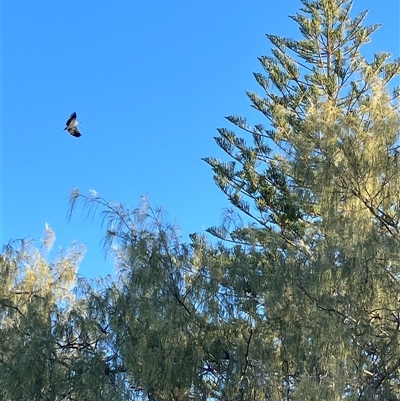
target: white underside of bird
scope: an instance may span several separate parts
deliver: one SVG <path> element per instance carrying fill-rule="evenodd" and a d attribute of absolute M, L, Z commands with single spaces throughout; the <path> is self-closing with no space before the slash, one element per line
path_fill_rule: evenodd
<path fill-rule="evenodd" d="M 73 112 L 70 117 L 67 121 L 66 123 L 66 127 L 63 129 L 68 131 L 70 135 L 74 136 L 75 137 L 79 137 L 82 135 L 81 134 L 77 127 L 79 123 L 76 119 L 77 117 L 76 112 Z"/>

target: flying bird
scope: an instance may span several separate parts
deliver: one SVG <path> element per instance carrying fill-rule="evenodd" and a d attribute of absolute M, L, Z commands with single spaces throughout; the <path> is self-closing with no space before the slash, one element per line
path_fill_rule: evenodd
<path fill-rule="evenodd" d="M 68 130 L 69 134 L 77 138 L 81 136 L 81 134 L 77 127 L 79 123 L 80 122 L 76 121 L 77 116 L 76 112 L 73 112 L 70 117 L 67 121 L 64 130 Z"/>

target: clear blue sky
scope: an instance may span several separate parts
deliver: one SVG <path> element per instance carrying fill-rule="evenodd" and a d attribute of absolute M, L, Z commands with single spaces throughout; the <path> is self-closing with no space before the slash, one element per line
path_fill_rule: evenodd
<path fill-rule="evenodd" d="M 200 159 L 207 156 L 225 157 L 214 142 L 217 127 L 230 127 L 223 117 L 234 113 L 248 117 L 252 123 L 266 123 L 250 109 L 245 90 L 260 91 L 251 73 L 261 70 L 257 58 L 270 52 L 265 33 L 300 38 L 297 26 L 288 16 L 298 12 L 300 1 L 236 0 L 134 0 L 36 1 L 15 0 L 2 2 L 2 245 L 12 238 L 30 237 L 40 239 L 46 222 L 56 231 L 56 248 L 66 248 L 75 240 L 86 245 L 87 251 L 79 273 L 88 276 L 104 275 L 112 271 L 112 264 L 104 262 L 100 241 L 104 233 L 98 218 L 91 222 L 82 218 L 79 209 L 67 223 L 68 195 L 74 186 L 84 194 L 93 189 L 108 200 L 114 200 L 134 208 L 140 202 L 140 195 L 147 194 L 153 207 L 162 206 L 181 228 L 184 240 L 190 232 L 201 232 L 207 227 L 219 224 L 222 209 L 230 206 L 213 182 L 211 169 Z M 367 55 L 377 51 L 387 51 L 399 56 L 399 0 L 355 0 L 353 15 L 369 8 L 367 22 L 384 24 L 366 48 Z M 66 120 L 73 111 L 77 111 L 83 136 L 77 140 L 62 130 Z"/>

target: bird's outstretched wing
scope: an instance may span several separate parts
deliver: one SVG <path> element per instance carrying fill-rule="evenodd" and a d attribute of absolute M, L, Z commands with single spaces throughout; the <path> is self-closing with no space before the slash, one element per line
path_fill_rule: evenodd
<path fill-rule="evenodd" d="M 73 127 L 68 129 L 69 134 L 73 136 L 78 138 L 79 137 L 82 135 L 78 129 L 77 127 Z"/>
<path fill-rule="evenodd" d="M 67 119 L 66 126 L 68 127 L 73 120 L 76 120 L 77 117 L 76 112 L 73 112 L 68 120 Z"/>

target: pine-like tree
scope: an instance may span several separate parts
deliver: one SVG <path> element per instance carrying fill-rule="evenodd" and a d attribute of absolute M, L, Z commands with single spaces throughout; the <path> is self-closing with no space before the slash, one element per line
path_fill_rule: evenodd
<path fill-rule="evenodd" d="M 298 40 L 266 35 L 273 46 L 272 57 L 259 58 L 266 74 L 253 74 L 264 92 L 263 96 L 248 92 L 252 106 L 264 115 L 269 125 L 249 125 L 243 117 L 231 116 L 227 119 L 252 140 L 252 145 L 229 129 L 219 129 L 218 144 L 233 160 L 227 163 L 213 158 L 204 159 L 212 166 L 216 183 L 240 212 L 239 217 L 248 216 L 248 224 L 237 223 L 234 229 L 223 226 L 210 229 L 215 236 L 248 246 L 266 258 L 258 265 L 244 263 L 239 274 L 254 277 L 256 271 L 263 283 L 253 281 L 252 292 L 264 306 L 265 318 L 276 331 L 272 347 L 279 356 L 265 372 L 264 387 L 273 399 L 302 400 L 376 399 L 395 400 L 400 398 L 400 267 L 399 262 L 400 176 L 398 158 L 399 115 L 398 90 L 390 91 L 390 81 L 400 73 L 400 61 L 388 62 L 389 53 L 377 53 L 369 63 L 362 55 L 360 50 L 379 26 L 362 26 L 366 13 L 350 18 L 352 0 L 302 0 L 303 9 L 292 18 L 299 26 L 303 39 Z M 259 363 L 249 362 L 256 370 Z M 256 382 L 249 380 L 249 388 Z"/>

